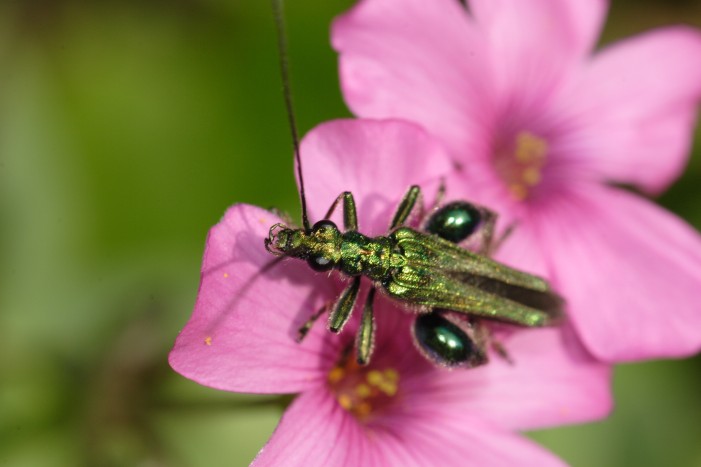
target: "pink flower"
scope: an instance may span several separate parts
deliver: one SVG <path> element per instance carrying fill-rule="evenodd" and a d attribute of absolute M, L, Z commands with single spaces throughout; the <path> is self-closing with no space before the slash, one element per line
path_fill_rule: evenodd
<path fill-rule="evenodd" d="M 314 272 L 302 261 L 290 259 L 266 270 L 272 257 L 262 246 L 271 225 L 281 221 L 272 213 L 252 206 L 235 204 L 209 233 L 203 263 L 201 284 L 193 315 L 179 336 L 169 359 L 174 370 L 201 384 L 228 391 L 263 393 L 300 393 L 284 415 L 272 437 L 256 458 L 254 465 L 319 466 L 353 465 L 374 466 L 403 465 L 562 465 L 562 461 L 512 431 L 587 421 L 605 416 L 611 407 L 608 367 L 593 360 L 564 329 L 524 329 L 502 339 L 515 363 L 511 365 L 494 355 L 489 365 L 471 370 L 450 371 L 433 367 L 414 348 L 410 333 L 411 314 L 382 297 L 376 301 L 377 339 L 372 361 L 367 367 L 359 367 L 348 353 L 357 324 L 357 314 L 338 336 L 327 331 L 322 317 L 300 345 L 294 341 L 298 327 L 320 306 L 336 297 L 343 285 L 337 276 Z M 351 190 L 357 199 L 360 230 L 371 235 L 384 234 L 395 206 L 410 184 L 420 183 L 430 193 L 437 188 L 438 180 L 452 169 L 443 149 L 415 125 L 397 121 L 335 121 L 314 129 L 301 144 L 311 220 L 319 220 L 340 191 Z"/>
<path fill-rule="evenodd" d="M 515 223 L 516 229 L 499 253 L 502 260 L 548 277 L 567 300 L 569 316 L 588 349 L 602 360 L 618 361 L 691 355 L 701 349 L 701 238 L 688 224 L 644 199 L 610 184 L 633 185 L 651 194 L 662 192 L 684 169 L 701 91 L 701 34 L 692 28 L 674 27 L 653 31 L 591 53 L 608 4 L 603 0 L 470 0 L 468 13 L 454 0 L 365 0 L 334 22 L 333 44 L 340 53 L 341 82 L 347 103 L 359 117 L 400 118 L 418 123 L 440 140 L 463 170 L 448 180 L 452 195 L 478 201 L 502 215 L 502 227 Z"/>

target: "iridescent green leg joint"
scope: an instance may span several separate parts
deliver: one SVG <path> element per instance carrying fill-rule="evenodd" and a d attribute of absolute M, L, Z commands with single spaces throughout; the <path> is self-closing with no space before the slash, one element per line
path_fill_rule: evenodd
<path fill-rule="evenodd" d="M 358 231 L 358 225 L 356 209 L 356 205 L 352 193 L 346 191 L 337 197 L 330 207 L 325 216 L 324 219 L 329 219 L 337 207 L 339 202 L 343 199 L 343 204 L 344 226 L 345 230 Z"/>
<path fill-rule="evenodd" d="M 298 343 L 303 341 L 303 340 L 311 329 L 313 325 L 318 319 L 322 315 L 330 309 L 331 303 L 332 302 L 328 302 L 321 307 L 317 312 L 312 315 L 304 325 L 299 328 L 296 340 Z"/>
<path fill-rule="evenodd" d="M 483 213 L 482 241 L 480 247 L 478 250 L 478 254 L 489 256 L 496 250 L 502 241 L 494 242 L 494 235 L 497 216 L 489 210 Z"/>
<path fill-rule="evenodd" d="M 390 231 L 404 224 L 411 214 L 415 206 L 421 197 L 421 191 L 419 186 L 412 185 L 402 199 L 393 218 L 389 229 Z"/>
<path fill-rule="evenodd" d="M 370 360 L 374 347 L 375 333 L 375 327 L 373 309 L 373 305 L 376 289 L 372 288 L 369 293 L 365 303 L 359 329 L 356 338 L 357 362 L 361 365 L 366 365 Z"/>
<path fill-rule="evenodd" d="M 335 305 L 329 317 L 328 326 L 329 330 L 335 333 L 339 333 L 347 322 L 355 305 L 360 285 L 361 278 L 358 276 L 353 279 L 351 284 L 343 291 Z"/>

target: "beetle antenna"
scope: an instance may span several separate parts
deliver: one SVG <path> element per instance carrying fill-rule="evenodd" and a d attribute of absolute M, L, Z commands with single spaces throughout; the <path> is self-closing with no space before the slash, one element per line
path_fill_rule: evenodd
<path fill-rule="evenodd" d="M 307 231 L 311 229 L 307 213 L 306 201 L 301 161 L 297 128 L 292 99 L 289 71 L 288 56 L 288 48 L 283 13 L 283 0 L 272 0 L 272 4 L 276 27 L 278 43 L 280 72 L 287 115 L 292 138 L 293 147 L 296 163 L 299 182 L 303 228 Z"/>

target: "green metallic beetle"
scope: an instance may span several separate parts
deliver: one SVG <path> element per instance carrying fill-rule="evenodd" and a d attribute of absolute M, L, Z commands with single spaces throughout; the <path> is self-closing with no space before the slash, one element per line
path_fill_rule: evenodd
<path fill-rule="evenodd" d="M 328 326 L 331 331 L 338 333 L 348 321 L 357 299 L 362 276 L 369 278 L 374 285 L 366 300 L 356 341 L 357 361 L 366 365 L 372 355 L 374 335 L 373 302 L 377 289 L 406 308 L 418 314 L 413 327 L 415 342 L 423 354 L 433 362 L 445 366 L 475 367 L 487 362 L 486 348 L 491 339 L 482 319 L 530 327 L 554 325 L 561 315 L 562 301 L 542 278 L 505 266 L 487 257 L 491 250 L 496 215 L 491 211 L 460 200 L 434 209 L 419 231 L 405 225 L 420 198 L 419 186 L 412 186 L 401 201 L 386 236 L 368 237 L 359 232 L 354 198 L 350 192 L 343 192 L 331 206 L 325 218 L 309 228 L 290 228 L 283 224 L 273 224 L 265 241 L 266 249 L 275 255 L 303 259 L 316 271 L 338 270 L 352 280 L 335 302 L 326 304 L 299 330 L 300 341 L 321 314 L 330 312 Z M 344 232 L 328 220 L 340 201 L 343 201 Z M 475 252 L 459 246 L 477 239 L 479 251 Z"/>
<path fill-rule="evenodd" d="M 374 285 L 366 299 L 356 340 L 357 363 L 368 364 L 373 350 L 375 330 L 373 303 L 377 289 L 409 310 L 417 313 L 412 328 L 416 347 L 430 360 L 438 365 L 452 367 L 473 367 L 487 363 L 486 347 L 490 344 L 506 358 L 504 350 L 489 338 L 489 330 L 481 320 L 489 320 L 530 327 L 555 325 L 562 314 L 563 301 L 543 279 L 511 268 L 489 259 L 497 214 L 461 200 L 435 207 L 418 231 L 405 225 L 418 203 L 421 194 L 418 186 L 411 186 L 400 203 L 386 236 L 369 237 L 359 233 L 355 202 L 350 192 L 344 192 L 333 202 L 324 219 L 311 226 L 307 214 L 298 138 L 291 96 L 282 8 L 282 0 L 272 0 L 278 38 L 281 78 L 299 180 L 303 228 L 291 228 L 283 224 L 273 224 L 265 241 L 266 250 L 277 256 L 303 259 L 316 271 L 337 270 L 352 279 L 336 301 L 327 303 L 300 328 L 298 340 L 302 340 L 316 320 L 325 312 L 329 312 L 328 328 L 337 334 L 348 321 L 357 299 L 362 276 L 369 278 Z M 328 219 L 342 200 L 343 206 L 344 232 Z M 436 199 L 442 199 L 443 188 Z M 475 248 L 475 252 L 460 245 Z"/>

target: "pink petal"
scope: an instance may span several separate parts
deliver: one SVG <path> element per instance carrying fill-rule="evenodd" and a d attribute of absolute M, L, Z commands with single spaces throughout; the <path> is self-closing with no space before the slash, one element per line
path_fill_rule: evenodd
<path fill-rule="evenodd" d="M 340 53 L 340 75 L 345 100 L 356 115 L 367 117 L 393 117 L 404 118 L 419 123 L 457 151 L 484 152 L 484 125 L 492 118 L 488 104 L 493 94 L 491 74 L 484 42 L 465 10 L 454 0 L 364 0 L 334 22 L 332 30 L 333 47 Z"/>
<path fill-rule="evenodd" d="M 357 422 L 350 413 L 341 408 L 331 394 L 324 386 L 320 386 L 297 397 L 286 411 L 271 438 L 261 450 L 253 462 L 252 466 L 285 466 L 294 467 L 299 466 L 312 467 L 354 465 L 380 465 L 372 463 L 372 455 L 368 451 L 370 443 Z"/>
<path fill-rule="evenodd" d="M 687 161 L 701 92 L 701 34 L 698 30 L 682 27 L 674 27 L 654 31 L 617 43 L 597 54 L 585 72 L 580 85 L 574 91 L 571 104 L 580 107 L 586 127 L 580 138 L 587 143 L 588 157 L 592 157 L 599 169 L 608 179 L 635 184 L 653 193 L 661 191 L 680 175 Z"/>
<path fill-rule="evenodd" d="M 431 396 L 424 404 L 444 404 L 457 413 L 462 413 L 465 419 L 474 418 L 486 419 L 511 429 L 534 429 L 595 420 L 605 417 L 612 408 L 610 388 L 610 371 L 608 366 L 597 362 L 582 348 L 577 339 L 565 326 L 565 334 L 559 329 L 520 329 L 511 336 L 501 341 L 513 361 L 512 365 L 493 353 L 488 365 L 468 371 L 454 372 L 436 377 L 433 390 L 427 388 L 425 392 Z"/>
<path fill-rule="evenodd" d="M 483 466 L 561 466 L 565 464 L 555 456 L 529 440 L 507 432 L 491 423 L 476 417 L 467 417 L 454 407 L 451 411 L 439 406 L 422 408 L 394 416 L 386 421 L 383 426 L 375 426 L 371 435 L 379 451 L 379 463 L 361 465 L 394 466 L 464 466 L 468 465 Z"/>
<path fill-rule="evenodd" d="M 562 466 L 562 461 L 528 440 L 505 432 L 492 424 L 476 418 L 466 420 L 459 412 L 442 410 L 438 407 L 384 419 L 385 424 L 363 425 L 341 407 L 324 387 L 299 396 L 287 410 L 272 437 L 253 462 L 253 466 L 365 466 L 369 467 L 442 465 L 447 466 L 478 465 L 483 466 L 524 465 Z"/>
<path fill-rule="evenodd" d="M 550 277 L 548 266 L 541 252 L 538 248 L 534 248 L 533 245 L 537 245 L 538 233 L 533 223 L 527 222 L 516 222 L 512 224 L 513 228 L 512 232 L 505 239 L 493 256 L 497 260 L 508 265 L 545 278 Z M 501 222 L 500 227 L 505 229 L 505 224 Z"/>
<path fill-rule="evenodd" d="M 524 43 L 538 38 L 542 41 L 558 39 L 567 42 L 574 52 L 582 56 L 588 53 L 593 49 L 603 25 L 608 5 L 608 0 L 530 0 L 526 2 L 517 0 L 469 0 L 469 10 L 476 18 L 478 23 L 496 42 L 518 48 L 527 53 Z M 506 28 L 510 25 L 511 29 Z"/>
<path fill-rule="evenodd" d="M 549 215 L 553 218 L 541 225 L 541 246 L 553 260 L 552 266 L 557 286 L 569 303 L 569 315 L 588 349 L 604 361 L 628 361 L 664 357 L 680 357 L 694 354 L 701 349 L 701 236 L 682 220 L 645 200 L 618 189 L 589 187 L 568 199 L 562 198 Z"/>
<path fill-rule="evenodd" d="M 269 212 L 252 206 L 236 205 L 228 210 L 222 221 L 210 230 L 204 255 L 200 288 L 192 317 L 178 337 L 169 357 L 170 364 L 177 372 L 201 384 L 219 389 L 242 392 L 279 393 L 297 392 L 319 384 L 324 375 L 324 369 L 333 365 L 337 350 L 325 340 L 327 334 L 323 326 L 316 326 L 301 345 L 294 341 L 295 331 L 317 308 L 334 296 L 332 284 L 325 275 L 315 275 L 305 263 L 290 260 L 262 273 L 262 268 L 275 258 L 264 249 L 263 242 L 269 230 L 279 219 Z"/>
<path fill-rule="evenodd" d="M 558 82 L 562 74 L 568 72 L 567 67 L 577 63 L 592 50 L 602 26 L 608 4 L 607 0 L 529 0 L 470 0 L 469 5 L 479 27 L 488 39 L 496 77 L 503 83 L 500 89 L 519 89 L 531 93 L 534 86 L 545 90 L 548 84 Z"/>
<path fill-rule="evenodd" d="M 338 120 L 325 123 L 311 130 L 302 141 L 301 148 L 309 214 L 313 222 L 321 219 L 335 199 L 344 191 L 351 191 L 355 198 L 360 232 L 372 235 L 385 234 L 398 203 L 412 184 L 421 184 L 426 191 L 423 195 L 430 200 L 434 197 L 440 178 L 452 169 L 451 162 L 442 147 L 418 126 L 407 122 L 392 120 L 362 120 Z M 341 219 L 342 207 L 338 206 L 335 219 Z"/>

